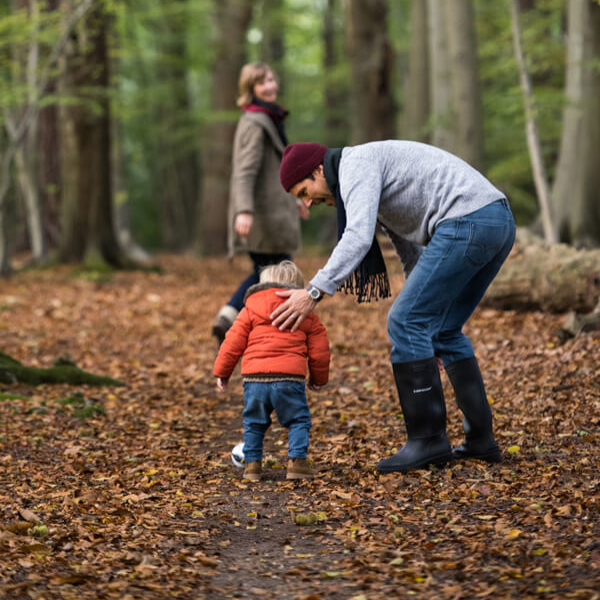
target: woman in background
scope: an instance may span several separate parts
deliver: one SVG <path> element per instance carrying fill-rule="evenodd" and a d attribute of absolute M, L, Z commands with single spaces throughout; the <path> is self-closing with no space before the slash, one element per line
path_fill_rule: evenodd
<path fill-rule="evenodd" d="M 253 272 L 243 281 L 227 303 L 219 310 L 211 331 L 220 345 L 244 303 L 244 297 L 248 288 L 258 282 L 260 270 L 265 266 L 291 259 L 291 255 L 299 248 L 301 239 L 299 217 L 308 218 L 308 210 L 291 195 L 282 190 L 279 178 L 280 163 L 287 140 L 284 127 L 284 121 L 288 112 L 277 103 L 278 83 L 274 72 L 267 64 L 256 62 L 245 65 L 240 72 L 238 105 L 243 111 L 235 132 L 233 151 L 229 209 L 229 235 L 228 244 L 230 257 L 237 253 L 247 252 L 253 264 Z"/>

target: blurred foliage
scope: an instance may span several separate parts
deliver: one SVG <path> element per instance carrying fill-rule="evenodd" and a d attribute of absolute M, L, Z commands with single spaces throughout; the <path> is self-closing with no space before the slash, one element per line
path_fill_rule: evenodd
<path fill-rule="evenodd" d="M 214 29 L 211 16 L 216 0 L 112 0 L 106 4 L 114 15 L 111 41 L 113 68 L 112 109 L 118 141 L 119 173 L 119 204 L 126 203 L 134 236 L 144 247 L 161 247 L 161 215 L 158 201 L 159 175 L 180 153 L 196 152 L 199 170 L 206 143 L 203 134 L 204 124 L 214 117 L 210 112 L 210 66 L 214 57 Z M 290 112 L 286 130 L 290 141 L 325 141 L 326 121 L 325 93 L 329 88 L 348 90 L 350 73 L 343 34 L 343 0 L 337 0 L 334 17 L 338 37 L 334 41 L 341 62 L 326 73 L 324 66 L 323 29 L 327 0 L 282 0 L 277 12 L 267 15 L 264 0 L 257 0 L 253 19 L 247 35 L 247 60 L 265 59 L 265 26 L 268 21 L 281 29 L 285 57 L 276 65 L 283 84 L 279 100 Z M 479 48 L 487 173 L 491 180 L 509 195 L 520 224 L 529 223 L 538 213 L 526 141 L 523 102 L 513 50 L 508 1 L 492 2 L 474 0 Z M 566 4 L 564 0 L 536 0 L 534 9 L 522 14 L 523 42 L 533 81 L 541 143 L 549 175 L 552 179 L 558 152 L 561 127 L 565 65 L 565 20 Z M 0 107 L 4 110 L 21 102 L 26 91 L 14 57 L 14 48 L 26 49 L 33 32 L 33 23 L 23 11 L 14 13 L 7 1 L 0 3 Z M 404 99 L 410 40 L 411 0 L 389 1 L 388 32 L 395 54 L 398 124 L 401 118 Z M 38 22 L 41 65 L 60 32 L 60 14 L 42 11 Z M 306 243 L 322 243 L 331 227 L 329 212 L 317 212 L 304 227 Z M 337 131 L 327 135 L 340 146 L 347 142 L 349 131 Z M 228 118 L 237 119 L 238 113 L 233 97 Z M 41 103 L 69 101 L 55 96 L 45 96 Z M 181 103 L 181 91 L 187 95 L 186 103 Z"/>

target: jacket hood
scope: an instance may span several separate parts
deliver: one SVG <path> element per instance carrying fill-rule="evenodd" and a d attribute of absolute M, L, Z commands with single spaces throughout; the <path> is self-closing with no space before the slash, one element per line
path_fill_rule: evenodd
<path fill-rule="evenodd" d="M 276 295 L 274 291 L 290 289 L 301 289 L 295 285 L 267 282 L 263 282 L 252 286 L 248 289 L 245 295 L 244 301 L 247 308 L 257 314 L 269 321 L 271 313 L 281 304 L 287 300 Z"/>

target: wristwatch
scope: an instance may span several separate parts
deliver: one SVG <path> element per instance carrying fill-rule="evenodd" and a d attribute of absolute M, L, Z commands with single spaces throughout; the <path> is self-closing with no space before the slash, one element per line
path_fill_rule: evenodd
<path fill-rule="evenodd" d="M 313 286 L 308 286 L 307 290 L 310 298 L 316 302 L 318 302 L 322 300 L 323 296 L 322 291 L 317 288 Z"/>

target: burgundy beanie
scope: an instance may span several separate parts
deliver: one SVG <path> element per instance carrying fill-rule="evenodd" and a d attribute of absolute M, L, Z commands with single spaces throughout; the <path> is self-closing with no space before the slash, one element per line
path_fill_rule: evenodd
<path fill-rule="evenodd" d="M 287 192 L 297 183 L 308 177 L 323 161 L 327 148 L 317 143 L 307 142 L 291 144 L 287 146 L 284 151 L 280 167 L 280 180 L 283 187 Z"/>

